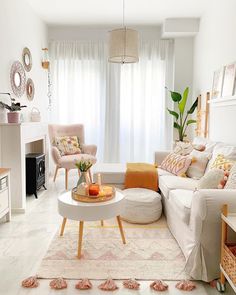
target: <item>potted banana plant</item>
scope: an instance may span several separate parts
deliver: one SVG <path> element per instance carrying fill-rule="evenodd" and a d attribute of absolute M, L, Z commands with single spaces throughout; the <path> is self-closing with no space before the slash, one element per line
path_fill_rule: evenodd
<path fill-rule="evenodd" d="M 11 104 L 10 105 L 5 103 L 1 101 L 0 102 L 0 106 L 3 108 L 7 109 L 9 112 L 7 113 L 8 123 L 19 123 L 19 111 L 21 111 L 21 109 L 27 107 L 26 105 L 22 105 L 18 102 L 15 102 L 15 99 L 10 96 L 10 93 L 5 93 L 9 95 L 11 100 Z"/>
<path fill-rule="evenodd" d="M 189 125 L 194 124 L 198 121 L 192 118 L 189 118 L 194 112 L 196 108 L 198 103 L 198 99 L 197 98 L 188 110 L 186 110 L 186 105 L 188 100 L 189 88 L 187 86 L 182 95 L 180 93 L 173 91 L 171 91 L 166 88 L 170 93 L 171 97 L 172 100 L 177 107 L 175 110 L 171 110 L 167 108 L 168 113 L 174 117 L 174 121 L 173 126 L 177 130 L 178 134 L 178 141 L 183 141 L 186 139 L 187 135 L 186 133 L 189 126 Z"/>

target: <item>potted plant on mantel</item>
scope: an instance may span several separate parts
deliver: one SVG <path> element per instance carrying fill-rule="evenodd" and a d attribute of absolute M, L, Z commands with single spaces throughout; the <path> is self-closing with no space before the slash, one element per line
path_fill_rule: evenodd
<path fill-rule="evenodd" d="M 11 101 L 11 105 L 9 105 L 1 101 L 0 102 L 0 106 L 8 110 L 9 112 L 7 113 L 8 123 L 19 123 L 19 111 L 21 111 L 21 109 L 27 107 L 26 105 L 22 105 L 18 102 L 15 102 L 15 99 L 10 96 L 10 93 L 5 93 L 8 94 L 10 97 Z"/>
<path fill-rule="evenodd" d="M 193 114 L 196 108 L 198 103 L 198 99 L 196 99 L 190 108 L 186 111 L 185 111 L 187 100 L 188 100 L 189 88 L 187 87 L 184 91 L 182 96 L 181 94 L 177 92 L 171 91 L 166 88 L 170 93 L 173 101 L 177 106 L 176 111 L 175 111 L 168 109 L 169 114 L 173 116 L 175 120 L 174 121 L 173 127 L 178 130 L 178 140 L 176 141 L 183 141 L 187 138 L 186 132 L 189 125 L 194 124 L 197 122 L 195 119 L 189 119 L 189 115 Z"/>

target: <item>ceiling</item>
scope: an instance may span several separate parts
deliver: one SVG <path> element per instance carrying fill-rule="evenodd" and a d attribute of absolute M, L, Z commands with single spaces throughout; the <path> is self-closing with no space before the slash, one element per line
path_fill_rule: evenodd
<path fill-rule="evenodd" d="M 122 23 L 123 0 L 26 0 L 40 18 L 50 25 L 72 25 L 91 26 L 118 25 Z M 125 14 L 126 24 L 131 25 L 159 25 L 167 18 L 184 18 L 201 17 L 206 11 L 212 7 L 216 0 L 172 0 L 125 0 Z"/>

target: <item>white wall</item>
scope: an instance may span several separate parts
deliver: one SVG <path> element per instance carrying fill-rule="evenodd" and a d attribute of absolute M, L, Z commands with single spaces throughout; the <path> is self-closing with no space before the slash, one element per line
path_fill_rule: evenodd
<path fill-rule="evenodd" d="M 194 51 L 194 90 L 195 96 L 201 93 L 203 94 L 211 90 L 213 76 L 213 72 L 223 65 L 236 61 L 236 0 L 216 0 L 210 11 L 201 18 L 200 26 L 200 30 L 195 40 Z M 224 106 L 219 107 L 211 107 L 210 114 L 210 139 L 235 143 L 236 143 L 236 135 L 235 131 L 236 121 L 236 106 Z"/>
<path fill-rule="evenodd" d="M 174 60 L 174 90 L 182 94 L 186 87 L 189 87 L 190 91 L 189 92 L 189 98 L 188 103 L 186 107 L 187 108 L 191 106 L 194 100 L 192 88 L 193 88 L 193 47 L 194 41 L 193 37 L 184 37 L 175 39 Z M 187 134 L 188 139 L 191 139 L 193 137 L 194 129 L 193 125 L 188 127 Z M 173 140 L 177 139 L 178 137 L 176 129 L 175 128 L 173 136 Z"/>
<path fill-rule="evenodd" d="M 32 10 L 28 3 L 24 0 L 1 0 L 0 5 L 0 36 L 1 40 L 0 51 L 0 92 L 12 92 L 9 75 L 11 66 L 14 61 L 18 60 L 22 63 L 22 51 L 24 47 L 28 47 L 31 51 L 33 62 L 32 70 L 30 72 L 26 72 L 26 77 L 30 78 L 34 81 L 35 89 L 35 99 L 31 102 L 27 100 L 26 93 L 19 100 L 22 104 L 26 104 L 29 106 L 23 111 L 25 120 L 29 122 L 29 113 L 34 105 L 41 111 L 43 121 L 47 121 L 47 72 L 41 68 L 42 48 L 47 46 L 47 30 L 46 26 Z M 0 99 L 4 99 L 3 98 L 0 94 Z"/>
<path fill-rule="evenodd" d="M 112 30 L 114 28 L 112 27 L 104 27 L 92 28 L 94 27 L 89 28 L 76 26 L 73 27 L 69 26 L 50 26 L 48 32 L 49 40 L 107 40 L 108 38 L 108 32 Z M 156 39 L 161 37 L 161 28 L 160 26 L 152 27 L 149 26 L 145 27 L 131 27 L 138 30 L 140 34 L 140 37 L 143 38 Z"/>

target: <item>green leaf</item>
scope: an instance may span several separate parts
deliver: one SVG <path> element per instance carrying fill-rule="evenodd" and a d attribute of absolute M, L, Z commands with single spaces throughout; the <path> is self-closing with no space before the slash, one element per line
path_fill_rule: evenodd
<path fill-rule="evenodd" d="M 181 101 L 182 97 L 180 93 L 176 92 L 170 91 L 172 100 L 175 102 L 177 102 Z"/>
<path fill-rule="evenodd" d="M 187 113 L 189 114 L 193 114 L 198 104 L 198 98 L 197 98 L 194 103 L 193 103 L 191 107 L 188 111 Z"/>
<path fill-rule="evenodd" d="M 191 119 L 187 121 L 187 125 L 193 124 L 197 122 L 196 120 Z"/>
<path fill-rule="evenodd" d="M 188 99 L 189 87 L 187 87 L 184 91 L 182 98 L 179 104 L 178 105 L 179 110 L 182 115 L 184 112 L 187 100 Z"/>
<path fill-rule="evenodd" d="M 179 130 L 181 129 L 181 127 L 178 123 L 174 122 L 173 126 L 175 126 L 173 127 Z"/>
<path fill-rule="evenodd" d="M 170 114 L 173 115 L 176 119 L 177 121 L 179 117 L 179 114 L 176 112 L 169 109 L 167 109 Z"/>

